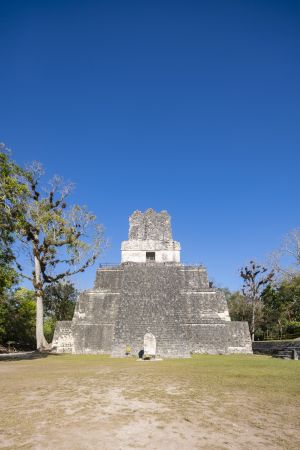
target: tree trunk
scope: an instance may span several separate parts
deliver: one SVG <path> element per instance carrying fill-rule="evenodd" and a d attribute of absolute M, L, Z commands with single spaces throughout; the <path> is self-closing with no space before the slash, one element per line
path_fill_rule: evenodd
<path fill-rule="evenodd" d="M 37 348 L 40 352 L 45 349 L 49 349 L 50 347 L 44 336 L 43 325 L 43 299 L 41 289 L 38 287 L 35 288 L 36 294 L 36 336 Z M 34 257 L 35 265 L 35 282 L 36 286 L 40 286 L 40 273 L 41 275 L 40 263 L 36 256 Z"/>
<path fill-rule="evenodd" d="M 254 341 L 255 324 L 255 302 L 253 302 L 252 309 L 252 315 L 251 332 L 251 339 L 253 343 Z"/>

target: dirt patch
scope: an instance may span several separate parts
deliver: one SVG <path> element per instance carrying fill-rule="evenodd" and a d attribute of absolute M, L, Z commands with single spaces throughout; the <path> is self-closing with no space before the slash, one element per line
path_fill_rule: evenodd
<path fill-rule="evenodd" d="M 203 356 L 188 360 L 172 360 L 150 365 L 143 365 L 131 359 L 119 360 L 102 357 L 74 357 L 66 355 L 60 358 L 50 357 L 41 360 L 0 362 L 0 371 L 2 394 L 0 400 L 0 448 L 57 449 L 164 449 L 251 449 L 255 448 L 290 449 L 300 449 L 298 409 L 300 405 L 300 361 L 279 361 L 266 357 L 213 357 Z"/>

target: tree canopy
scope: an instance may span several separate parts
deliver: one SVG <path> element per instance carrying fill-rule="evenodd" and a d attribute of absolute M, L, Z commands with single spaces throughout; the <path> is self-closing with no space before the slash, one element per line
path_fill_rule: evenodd
<path fill-rule="evenodd" d="M 37 348 L 41 349 L 49 347 L 43 332 L 43 323 L 44 315 L 43 306 L 46 286 L 56 283 L 85 270 L 94 263 L 105 245 L 103 226 L 98 224 L 95 215 L 88 211 L 87 207 L 76 204 L 69 204 L 67 201 L 73 187 L 72 183 L 65 183 L 61 177 L 55 176 L 46 184 L 43 178 L 44 172 L 40 163 L 35 162 L 24 171 L 12 161 L 6 148 L 2 145 L 0 152 L 1 183 L 0 188 L 1 215 L 0 256 L 0 289 L 5 290 L 12 286 L 16 278 L 16 267 L 22 277 L 30 280 L 35 291 L 36 303 L 36 332 Z M 12 250 L 12 245 L 14 241 L 27 250 L 28 258 L 27 264 L 21 264 L 21 260 L 17 260 Z M 30 266 L 30 271 L 26 270 Z"/>
<path fill-rule="evenodd" d="M 0 144 L 0 295 L 3 295 L 5 290 L 10 288 L 17 280 L 17 273 L 15 265 L 16 261 L 15 255 L 12 248 L 15 238 L 15 234 L 23 219 L 24 215 L 24 207 L 20 206 L 24 204 L 28 193 L 26 182 L 26 172 L 17 165 L 10 157 L 10 153 L 4 144 Z"/>

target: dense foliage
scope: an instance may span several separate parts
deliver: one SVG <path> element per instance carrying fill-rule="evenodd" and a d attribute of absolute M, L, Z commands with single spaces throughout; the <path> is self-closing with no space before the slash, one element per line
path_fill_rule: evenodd
<path fill-rule="evenodd" d="M 105 242 L 103 236 L 103 227 L 96 223 L 96 217 L 83 206 L 67 204 L 67 198 L 72 189 L 72 184 L 64 183 L 61 177 L 56 176 L 46 184 L 43 181 L 43 170 L 41 165 L 35 162 L 25 171 L 12 162 L 6 149 L 2 146 L 0 153 L 1 182 L 0 186 L 1 216 L 0 255 L 0 290 L 5 296 L 5 291 L 11 287 L 16 280 L 16 267 L 19 271 L 21 276 L 31 281 L 35 293 L 36 305 L 36 343 L 39 350 L 48 349 L 49 345 L 45 337 L 43 328 L 45 291 L 47 287 L 65 279 L 79 272 L 83 272 L 95 262 Z M 26 264 L 16 259 L 15 255 L 12 250 L 12 245 L 14 241 L 27 251 L 29 258 Z"/>
<path fill-rule="evenodd" d="M 48 341 L 52 340 L 53 335 L 56 322 L 62 320 L 72 320 L 76 301 L 79 293 L 72 282 L 58 282 L 47 286 L 45 290 L 44 305 L 45 318 L 44 329 L 45 336 Z"/>
<path fill-rule="evenodd" d="M 8 291 L 0 297 L 0 344 L 7 347 L 9 342 L 13 342 L 12 347 L 19 349 L 35 349 L 35 331 L 36 303 L 34 291 L 24 288 L 18 288 L 14 290 Z M 44 332 L 47 339 L 52 340 L 55 325 L 58 320 L 71 320 L 73 316 L 75 304 L 78 292 L 72 283 L 65 283 L 61 282 L 47 287 L 45 294 L 45 313 Z"/>
<path fill-rule="evenodd" d="M 26 349 L 35 347 L 35 324 L 36 306 L 34 292 L 25 288 L 19 288 L 14 291 L 10 291 L 0 297 L 0 343 L 5 346 L 11 341 L 16 349 Z"/>
<path fill-rule="evenodd" d="M 300 336 L 300 274 L 299 274 L 290 279 L 282 281 L 280 285 L 275 287 L 271 286 L 263 292 L 262 299 L 264 307 L 264 321 L 261 325 L 262 334 L 281 338 L 284 334 L 288 337 L 295 337 Z"/>
<path fill-rule="evenodd" d="M 262 293 L 256 311 L 256 323 L 255 338 L 259 339 L 274 338 L 272 339 L 291 338 L 295 338 L 300 336 L 300 273 L 293 277 L 276 284 L 269 284 Z M 232 320 L 244 320 L 248 321 L 250 328 L 252 321 L 252 305 L 248 298 L 240 292 L 235 292 L 227 296 L 229 310 Z"/>
<path fill-rule="evenodd" d="M 25 211 L 23 207 L 20 207 L 20 202 L 27 198 L 26 173 L 20 167 L 11 160 L 9 150 L 2 144 L 0 144 L 0 296 L 4 294 L 6 290 L 15 284 L 17 280 L 17 273 L 15 269 L 15 263 L 16 259 L 12 248 L 15 238 L 15 234 L 23 219 Z"/>

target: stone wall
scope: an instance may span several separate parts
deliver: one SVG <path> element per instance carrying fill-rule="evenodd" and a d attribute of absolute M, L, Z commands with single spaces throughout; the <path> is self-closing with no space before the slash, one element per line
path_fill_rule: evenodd
<path fill-rule="evenodd" d="M 252 352 L 249 330 L 247 322 L 226 322 L 222 323 L 196 324 L 187 328 L 187 340 L 192 342 L 192 352 L 196 354 L 201 354 L 205 353 L 214 354 L 247 353 L 251 354 Z"/>
<path fill-rule="evenodd" d="M 144 336 L 147 332 L 151 332 L 156 338 L 158 354 L 163 355 L 176 353 L 184 356 L 186 352 L 182 345 L 178 346 L 179 336 L 174 342 L 174 329 L 179 321 L 176 297 L 180 291 L 181 283 L 181 279 L 178 273 L 176 266 L 153 263 L 153 265 L 147 264 L 133 264 L 125 265 L 124 269 L 122 295 L 120 305 L 119 314 L 116 324 L 113 346 L 113 356 L 123 356 L 125 351 L 126 346 L 130 345 L 134 354 L 137 354 L 143 347 L 143 342 Z"/>
<path fill-rule="evenodd" d="M 152 240 L 171 241 L 172 239 L 171 220 L 169 215 L 166 211 L 162 211 L 158 213 L 152 209 L 148 209 L 144 214 L 140 211 L 135 211 L 129 218 L 129 240 Z"/>
<path fill-rule="evenodd" d="M 73 346 L 73 342 L 72 323 L 71 321 L 57 321 L 52 343 L 52 350 L 58 353 L 72 353 Z"/>
<path fill-rule="evenodd" d="M 93 289 L 83 292 L 79 297 L 76 304 L 72 325 L 73 341 L 73 353 L 107 354 L 111 352 L 112 342 L 116 318 L 118 313 L 119 301 L 121 291 L 123 271 L 121 265 L 113 267 L 98 269 Z"/>
<path fill-rule="evenodd" d="M 129 218 L 129 241 L 122 241 L 121 250 L 121 262 L 135 262 L 142 263 L 146 262 L 146 252 L 154 252 L 156 262 L 180 262 L 180 243 L 172 240 L 171 220 L 169 214 L 165 211 L 158 213 L 152 209 L 148 209 L 145 213 L 136 210 Z"/>
<path fill-rule="evenodd" d="M 116 318 L 118 314 L 120 292 L 110 292 L 98 290 L 87 291 L 80 295 L 76 305 L 72 324 L 73 340 L 73 353 L 79 353 L 104 354 L 111 352 L 112 341 L 113 337 Z M 119 274 L 115 272 L 112 280 L 111 273 L 105 273 L 109 275 L 109 279 L 113 286 L 117 286 L 119 279 Z"/>
<path fill-rule="evenodd" d="M 130 346 L 135 355 L 143 348 L 143 338 L 146 333 L 152 333 L 156 337 L 157 353 L 163 357 L 189 357 L 191 352 L 198 353 L 230 353 L 239 352 L 252 353 L 249 331 L 247 323 L 230 322 L 227 305 L 223 293 L 214 289 L 209 289 L 206 270 L 202 267 L 185 267 L 181 265 L 163 264 L 133 264 L 124 266 L 122 294 L 120 301 L 119 314 L 117 318 L 112 349 L 113 356 L 124 356 L 126 347 Z"/>
<path fill-rule="evenodd" d="M 142 241 L 134 240 L 130 240 L 128 241 L 123 241 L 121 248 L 121 262 L 142 262 L 142 263 L 146 262 L 146 252 L 155 252 L 155 260 L 158 262 L 180 262 L 180 246 L 179 242 L 173 241 L 162 241 L 146 240 Z"/>
<path fill-rule="evenodd" d="M 117 265 L 112 267 L 102 268 L 97 269 L 95 282 L 93 290 L 104 292 L 113 292 L 120 293 L 122 286 L 123 269 L 121 265 Z"/>
<path fill-rule="evenodd" d="M 108 353 L 114 356 L 124 356 L 129 346 L 133 355 L 137 355 L 143 348 L 145 333 L 151 333 L 156 337 L 157 354 L 163 357 L 188 357 L 193 353 L 252 353 L 248 324 L 244 322 L 231 322 L 224 294 L 216 289 L 210 289 L 206 269 L 201 266 L 185 266 L 175 263 L 149 263 L 126 263 L 119 266 L 99 269 L 97 273 L 94 288 L 81 294 L 77 302 L 72 322 L 60 322 L 56 328 L 54 343 L 59 351 L 71 351 L 75 353 Z"/>
<path fill-rule="evenodd" d="M 271 355 L 278 352 L 278 351 L 287 350 L 291 347 L 297 349 L 300 354 L 300 340 L 290 340 L 286 341 L 282 340 L 280 341 L 254 341 L 252 344 L 253 352 L 256 353 Z"/>

